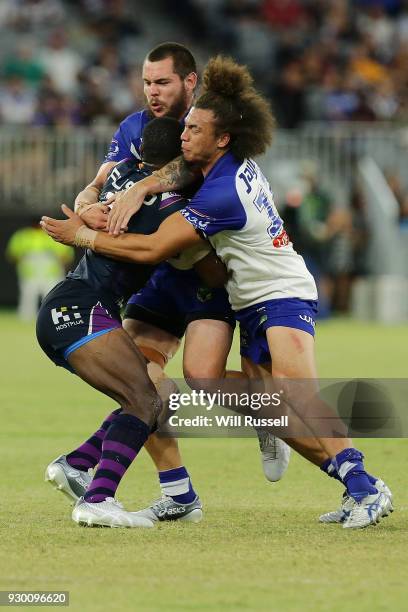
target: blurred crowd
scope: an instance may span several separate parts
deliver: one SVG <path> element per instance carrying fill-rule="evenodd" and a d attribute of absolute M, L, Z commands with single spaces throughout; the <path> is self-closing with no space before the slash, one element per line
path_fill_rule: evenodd
<path fill-rule="evenodd" d="M 140 75 L 140 55 L 134 52 L 134 46 L 142 32 L 138 11 L 132 10 L 131 3 L 120 0 L 3 0 L 0 4 L 0 55 L 3 59 L 0 63 L 0 123 L 46 126 L 88 125 L 98 123 L 110 124 L 116 123 L 136 108 L 143 105 L 143 91 Z"/>
<path fill-rule="evenodd" d="M 271 98 L 280 127 L 296 128 L 305 121 L 365 121 L 403 120 L 408 118 L 408 0 L 180 0 L 176 3 L 163 0 L 152 0 L 161 21 L 174 24 L 183 39 L 204 62 L 210 53 L 219 52 L 229 53 L 250 66 L 259 87 Z M 0 121 L 4 124 L 45 125 L 88 125 L 100 122 L 115 123 L 144 103 L 140 72 L 144 36 L 151 35 L 152 25 L 145 25 L 145 3 L 127 0 L 3 0 L 0 4 Z"/>
<path fill-rule="evenodd" d="M 199 32 L 202 41 L 212 41 L 212 49 L 221 49 L 232 54 L 250 66 L 258 83 L 270 97 L 280 126 L 288 128 L 296 127 L 306 120 L 331 121 L 346 120 L 350 121 L 399 120 L 408 119 L 408 6 L 407 0 L 181 0 L 192 31 Z"/>

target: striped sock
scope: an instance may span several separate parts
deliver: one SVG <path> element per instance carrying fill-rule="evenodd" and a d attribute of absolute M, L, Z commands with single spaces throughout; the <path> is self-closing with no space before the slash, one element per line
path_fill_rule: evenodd
<path fill-rule="evenodd" d="M 160 484 L 163 494 L 168 496 L 178 503 L 185 504 L 191 503 L 197 496 L 194 490 L 188 473 L 185 467 L 181 466 L 182 467 L 159 472 L 159 478 Z"/>
<path fill-rule="evenodd" d="M 324 472 L 329 476 L 336 479 L 341 482 L 343 482 L 342 481 L 337 471 L 330 458 L 328 458 L 321 464 L 320 469 Z"/>
<path fill-rule="evenodd" d="M 110 426 L 103 441 L 102 448 L 102 453 L 98 468 L 90 485 L 84 496 L 85 501 L 93 503 L 103 502 L 108 496 L 113 498 L 123 476 L 150 434 L 150 427 L 138 418 L 129 414 L 119 414 Z"/>
<path fill-rule="evenodd" d="M 85 442 L 72 452 L 66 455 L 66 459 L 69 465 L 79 470 L 86 471 L 90 468 L 94 468 L 99 463 L 102 451 L 102 443 L 111 424 L 122 411 L 122 409 L 120 408 L 112 412 L 104 421 L 99 429 Z"/>
<path fill-rule="evenodd" d="M 375 494 L 377 490 L 370 480 L 364 468 L 363 462 L 364 454 L 353 448 L 348 448 L 337 454 L 333 460 L 333 463 L 342 481 L 346 487 L 348 494 L 358 502 L 368 495 Z"/>
<path fill-rule="evenodd" d="M 334 464 L 331 459 L 327 459 L 321 464 L 320 469 L 326 473 L 329 476 L 341 482 L 343 482 L 339 475 Z M 375 485 L 377 478 L 367 472 L 366 472 L 367 477 L 371 485 Z"/>

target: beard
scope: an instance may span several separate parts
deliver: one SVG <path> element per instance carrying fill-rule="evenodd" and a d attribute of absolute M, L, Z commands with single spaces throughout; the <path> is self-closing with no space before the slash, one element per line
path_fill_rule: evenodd
<path fill-rule="evenodd" d="M 164 116 L 174 118 L 178 120 L 181 120 L 189 109 L 188 99 L 187 92 L 183 86 L 179 96 L 168 109 Z M 146 109 L 148 113 L 150 119 L 156 118 L 154 114 L 150 108 L 148 103 L 146 99 Z"/>

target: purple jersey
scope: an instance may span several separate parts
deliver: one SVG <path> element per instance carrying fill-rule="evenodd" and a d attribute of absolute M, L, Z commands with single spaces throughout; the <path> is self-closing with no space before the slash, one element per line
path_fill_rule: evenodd
<path fill-rule="evenodd" d="M 121 122 L 119 127 L 113 136 L 107 155 L 105 157 L 104 162 L 119 162 L 125 159 L 134 158 L 141 160 L 141 154 L 142 134 L 147 123 L 152 120 L 153 116 L 146 110 L 142 110 L 134 113 L 128 116 Z M 184 123 L 185 116 L 181 121 Z"/>
<path fill-rule="evenodd" d="M 107 155 L 105 157 L 104 162 L 118 162 L 133 157 L 139 160 L 141 159 L 140 151 L 142 140 L 142 134 L 146 125 L 152 118 L 147 110 L 143 110 L 134 113 L 125 118 L 120 124 L 118 129 L 113 136 Z"/>

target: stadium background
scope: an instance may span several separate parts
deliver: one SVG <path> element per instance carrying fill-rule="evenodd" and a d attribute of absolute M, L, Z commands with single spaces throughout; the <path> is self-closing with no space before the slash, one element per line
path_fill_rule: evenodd
<path fill-rule="evenodd" d="M 144 104 L 140 68 L 147 49 L 167 39 L 188 44 L 203 67 L 210 54 L 224 52 L 249 65 L 259 88 L 270 98 L 279 123 L 274 144 L 262 163 L 295 243 L 318 278 L 324 306 L 319 327 L 317 351 L 321 376 L 406 378 L 408 301 L 408 2 L 399 0 L 181 0 L 176 2 L 105 0 L 3 0 L 0 4 L 0 305 L 5 308 L 0 320 L 3 349 L 1 357 L 1 452 L 4 459 L 1 483 L 2 589 L 35 588 L 70 588 L 73 608 L 88 610 L 115 609 L 277 609 L 402 609 L 406 590 L 406 487 L 402 484 L 407 455 L 405 440 L 363 441 L 361 446 L 370 455 L 370 467 L 391 481 L 400 512 L 376 529 L 345 536 L 339 529 L 326 530 L 314 522 L 317 514 L 338 504 L 338 489 L 295 457 L 285 481 L 271 488 L 263 481 L 254 440 L 185 440 L 182 447 L 207 507 L 206 522 L 195 531 L 175 524 L 158 530 L 157 534 L 84 532 L 71 525 L 66 506 L 41 484 L 42 466 L 92 428 L 110 404 L 64 372 L 52 368 L 36 346 L 32 326 L 16 319 L 17 285 L 14 266 L 3 257 L 10 234 L 46 213 L 57 213 L 61 202 L 72 203 L 76 193 L 93 177 L 119 120 Z M 144 456 L 124 487 L 121 500 L 138 507 L 157 495 L 154 471 Z M 181 374 L 179 357 L 168 369 L 173 377 Z M 314 232 L 301 232 L 306 219 Z M 106 570 L 110 558 L 115 558 L 115 569 Z M 230 365 L 238 367 L 236 347 Z"/>

